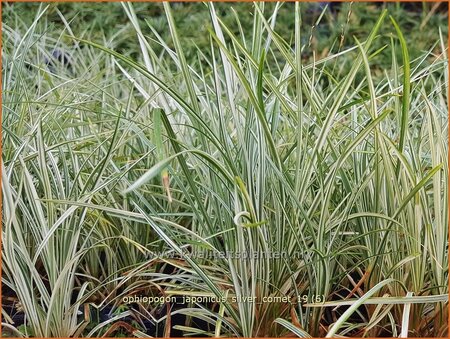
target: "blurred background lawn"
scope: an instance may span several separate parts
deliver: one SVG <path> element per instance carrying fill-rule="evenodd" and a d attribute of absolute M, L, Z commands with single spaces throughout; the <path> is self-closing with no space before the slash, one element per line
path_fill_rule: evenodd
<path fill-rule="evenodd" d="M 381 2 L 344 3 L 336 2 L 309 2 L 303 4 L 303 27 L 309 27 L 309 31 L 304 30 L 302 39 L 306 45 L 303 54 L 304 60 L 308 63 L 354 45 L 354 37 L 360 40 L 367 36 L 383 9 L 388 8 L 390 14 L 396 18 L 403 29 L 408 45 L 413 46 L 410 51 L 411 61 L 424 53 L 439 38 L 439 29 L 447 40 L 448 29 L 447 14 L 449 5 L 445 2 L 399 2 L 395 3 Z M 60 36 L 65 27 L 62 12 L 75 36 L 87 36 L 93 41 L 109 41 L 116 51 L 139 60 L 139 47 L 135 39 L 135 32 L 119 3 L 51 3 L 42 21 L 47 30 L 41 33 L 60 39 L 69 44 L 73 43 L 70 38 Z M 191 65 L 195 64 L 199 50 L 208 55 L 210 42 L 208 32 L 210 19 L 206 4 L 199 2 L 173 2 L 174 18 L 179 30 L 181 42 L 185 49 L 185 55 Z M 169 47 L 173 46 L 162 3 L 134 3 L 136 14 L 145 35 L 154 37 L 146 22 L 155 28 Z M 228 3 L 220 2 L 215 4 L 216 10 L 227 27 L 231 27 L 237 35 L 240 28 L 236 19 L 238 15 L 242 30 L 250 42 L 253 22 L 252 3 Z M 33 22 L 39 3 L 3 3 L 3 23 L 12 24 L 11 20 L 20 21 L 14 23 L 27 27 Z M 294 28 L 292 13 L 294 9 L 294 2 L 286 2 L 279 11 L 275 30 L 284 39 L 293 44 Z M 382 69 L 390 67 L 392 60 L 391 52 L 386 50 L 384 56 L 371 65 L 375 78 L 382 75 Z M 381 35 L 391 35 L 393 26 L 387 20 L 380 31 Z M 276 3 L 266 3 L 266 13 L 272 13 Z M 163 49 L 155 40 L 155 51 Z M 401 60 L 400 48 L 396 59 Z M 381 38 L 379 45 L 374 47 L 381 48 Z M 12 11 L 17 15 L 11 17 Z"/>

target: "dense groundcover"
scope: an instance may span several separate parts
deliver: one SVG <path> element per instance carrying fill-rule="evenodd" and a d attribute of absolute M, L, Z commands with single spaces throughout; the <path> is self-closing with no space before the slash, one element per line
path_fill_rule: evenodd
<path fill-rule="evenodd" d="M 448 311 L 448 114 L 447 5 L 443 3 L 396 4 L 340 3 L 177 3 L 75 3 L 71 4 L 3 3 L 2 22 L 2 335 L 18 337 L 166 337 L 170 336 L 219 337 L 399 337 L 447 337 Z"/>

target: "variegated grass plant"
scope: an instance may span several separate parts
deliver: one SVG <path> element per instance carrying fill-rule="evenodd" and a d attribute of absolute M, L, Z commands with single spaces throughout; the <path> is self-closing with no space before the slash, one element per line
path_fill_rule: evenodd
<path fill-rule="evenodd" d="M 152 25 L 142 26 L 130 2 L 122 4 L 133 31 L 105 41 L 90 41 L 89 36 L 75 35 L 66 20 L 66 29 L 56 41 L 38 24 L 46 9 L 41 7 L 32 26 L 26 30 L 3 24 L 3 154 L 2 181 L 3 203 L 3 283 L 16 293 L 27 319 L 22 333 L 4 317 L 4 326 L 16 335 L 47 337 L 56 336 L 100 336 L 114 322 L 132 316 L 137 320 L 130 335 L 146 336 L 144 319 L 162 326 L 159 335 L 169 335 L 172 327 L 187 335 L 263 337 L 293 334 L 300 336 L 442 336 L 447 332 L 448 272 L 448 175 L 447 46 L 442 34 L 419 59 L 410 60 L 406 33 L 385 10 L 363 40 L 307 64 L 303 58 L 309 35 L 302 22 L 302 3 L 292 4 L 294 27 L 291 42 L 277 34 L 277 16 L 281 3 L 268 12 L 264 3 L 254 3 L 253 31 L 243 31 L 236 12 L 237 31 L 223 24 L 212 3 L 205 4 L 210 17 L 209 51 L 198 50 L 197 60 L 187 60 L 170 4 L 163 5 L 172 41 L 164 41 Z M 139 305 L 137 310 L 122 304 L 123 297 L 137 295 L 217 297 L 223 302 L 183 304 L 156 318 L 154 305 Z M 71 67 L 52 71 L 45 67 L 49 48 L 72 48 Z M 112 305 L 116 313 L 107 321 L 95 324 L 79 310 L 89 303 Z M 140 53 L 139 60 L 114 50 L 122 39 L 135 39 Z M 388 52 L 392 66 L 374 74 L 373 65 Z M 187 316 L 184 324 L 171 324 L 175 315 Z M 270 298 L 286 297 L 290 302 L 262 302 Z M 379 35 L 380 27 L 390 27 L 391 35 Z M 199 319 L 209 326 L 197 327 L 190 320 Z"/>

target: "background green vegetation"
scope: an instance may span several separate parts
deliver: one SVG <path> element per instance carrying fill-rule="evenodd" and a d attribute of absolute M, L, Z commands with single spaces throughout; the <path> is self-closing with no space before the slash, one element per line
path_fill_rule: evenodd
<path fill-rule="evenodd" d="M 448 31 L 446 20 L 447 3 L 396 3 L 392 4 L 382 3 L 317 3 L 304 3 L 303 30 L 302 42 L 306 45 L 302 57 L 309 61 L 314 51 L 318 58 L 354 45 L 353 36 L 363 40 L 376 21 L 378 13 L 384 8 L 389 7 L 389 13 L 397 19 L 399 26 L 406 31 L 405 38 L 409 44 L 415 44 L 410 51 L 412 60 L 422 54 L 435 39 L 441 29 L 445 37 Z M 96 41 L 113 39 L 115 50 L 135 58 L 139 58 L 140 52 L 135 40 L 135 32 L 119 3 L 111 3 L 106 6 L 101 3 L 82 3 L 52 3 L 42 19 L 46 24 L 46 29 L 50 34 L 64 30 L 64 21 L 70 22 L 72 31 Z M 198 48 L 209 56 L 209 39 L 207 28 L 211 25 L 206 7 L 201 3 L 187 3 L 179 2 L 173 4 L 174 8 L 173 16 L 180 33 L 180 40 L 186 57 L 191 64 L 197 62 L 197 54 Z M 240 33 L 236 15 L 244 32 L 251 32 L 253 23 L 252 3 L 222 3 L 218 2 L 216 9 L 222 20 L 234 34 Z M 167 21 L 161 4 L 150 5 L 143 3 L 135 3 L 136 18 L 144 28 L 147 22 L 158 32 L 169 47 L 173 48 Z M 33 22 L 39 3 L 5 3 L 3 10 L 3 18 L 7 20 L 14 11 L 18 25 L 29 25 Z M 294 3 L 286 3 L 279 9 L 276 32 L 286 41 L 292 43 L 294 38 L 294 22 L 292 18 Z M 372 68 L 379 64 L 390 66 L 390 55 L 386 51 L 385 58 L 380 58 Z M 388 34 L 392 31 L 389 25 L 383 25 L 379 33 Z M 266 3 L 266 10 L 269 14 L 274 9 L 275 3 Z M 71 44 L 70 38 L 60 37 L 62 41 Z M 155 44 L 154 49 L 160 53 L 163 48 Z M 325 5 L 329 9 L 321 16 Z M 65 16 L 63 21 L 59 12 Z M 320 25 L 316 24 L 320 16 Z M 399 58 L 401 51 L 396 51 Z M 151 36 L 150 31 L 144 34 Z M 252 40 L 249 34 L 247 40 Z"/>
<path fill-rule="evenodd" d="M 61 337 L 78 336 L 280 336 L 447 336 L 448 317 L 448 166 L 448 118 L 447 3 L 390 4 L 347 3 L 330 8 L 323 4 L 223 4 L 74 3 L 70 4 L 3 3 L 2 192 L 3 202 L 2 253 L 3 335 L 11 336 Z M 202 296 L 228 299 L 222 303 L 123 304 L 123 297 L 136 296 Z M 205 250 L 210 253 L 250 251 L 262 255 L 287 253 L 286 258 L 236 259 L 200 257 Z M 290 297 L 293 303 L 235 303 L 231 297 Z"/>

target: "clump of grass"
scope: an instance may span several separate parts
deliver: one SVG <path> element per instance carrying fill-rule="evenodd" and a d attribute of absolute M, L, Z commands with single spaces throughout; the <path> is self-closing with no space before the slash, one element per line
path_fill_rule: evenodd
<path fill-rule="evenodd" d="M 163 36 L 151 20 L 143 25 L 130 2 L 122 5 L 135 37 L 135 53 L 122 53 L 119 36 L 93 41 L 87 36 L 75 34 L 60 10 L 55 10 L 66 27 L 59 40 L 47 35 L 46 26 L 39 26 L 47 8 L 41 8 L 27 31 L 4 24 L 3 163 L 3 283 L 12 290 L 26 313 L 24 334 L 9 322 L 4 329 L 27 336 L 99 336 L 115 332 L 124 320 L 134 319 L 132 325 L 123 327 L 133 336 L 169 334 L 254 337 L 295 335 L 300 336 L 442 336 L 446 330 L 448 266 L 447 62 L 444 32 L 420 56 L 408 43 L 400 22 L 383 9 L 367 34 L 348 40 L 336 51 L 304 60 L 312 32 L 304 21 L 304 4 L 292 4 L 294 29 L 288 37 L 277 32 L 279 16 L 289 5 L 254 3 L 250 32 L 235 14 L 238 30 L 231 29 L 211 2 L 205 5 L 209 15 L 207 44 L 187 50 L 171 4 L 162 5 L 169 36 Z M 221 302 L 193 302 L 182 305 L 123 305 L 122 298 L 135 295 L 213 297 Z M 95 322 L 85 309 L 89 303 L 116 311 L 106 320 Z M 56 49 L 70 54 L 71 68 L 55 59 L 53 70 L 46 61 Z M 315 25 L 330 16 L 326 8 L 321 10 Z M 280 298 L 289 302 L 263 302 Z M 178 317 L 183 317 L 183 323 L 171 322 Z"/>

